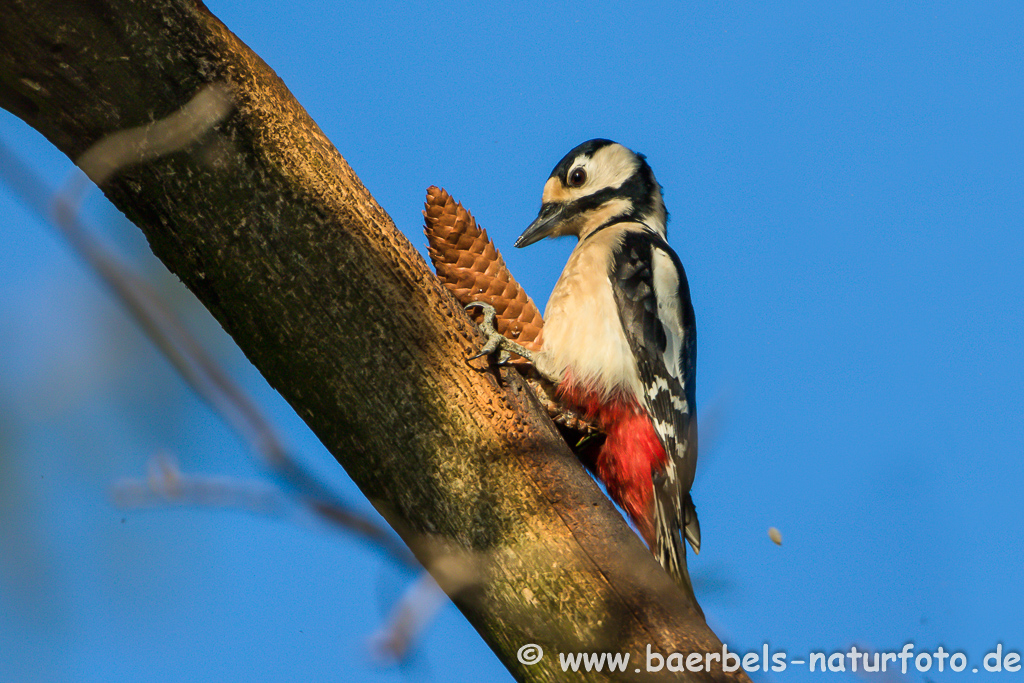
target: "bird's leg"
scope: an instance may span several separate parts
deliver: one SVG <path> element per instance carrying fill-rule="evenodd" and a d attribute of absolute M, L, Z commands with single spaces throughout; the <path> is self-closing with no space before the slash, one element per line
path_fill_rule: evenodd
<path fill-rule="evenodd" d="M 498 352 L 497 361 L 499 365 L 506 364 L 509 360 L 511 353 L 515 353 L 527 360 L 536 367 L 535 357 L 533 353 L 524 347 L 501 334 L 495 327 L 496 311 L 492 305 L 482 302 L 473 302 L 465 306 L 467 310 L 473 307 L 478 307 L 483 310 L 484 318 L 478 327 L 487 337 L 487 341 L 480 352 L 470 357 L 469 360 L 491 355 Z"/>
<path fill-rule="evenodd" d="M 595 434 L 598 429 L 592 421 L 575 412 L 561 401 L 557 393 L 562 379 L 542 371 L 537 364 L 538 354 L 529 350 L 499 333 L 495 326 L 496 311 L 491 305 L 481 302 L 474 302 L 464 306 L 467 310 L 474 307 L 482 308 L 485 317 L 478 328 L 487 336 L 487 341 L 480 352 L 470 357 L 469 360 L 491 355 L 498 351 L 497 364 L 504 364 L 508 362 L 510 353 L 516 353 L 528 361 L 532 367 L 524 375 L 550 416 L 559 424 L 573 431 L 584 435 L 584 439 L 577 444 L 577 452 L 585 439 Z M 517 366 L 522 373 L 523 366 Z"/>

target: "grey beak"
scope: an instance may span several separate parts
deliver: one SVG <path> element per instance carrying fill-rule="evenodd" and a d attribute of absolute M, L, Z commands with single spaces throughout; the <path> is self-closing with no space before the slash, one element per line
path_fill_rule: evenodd
<path fill-rule="evenodd" d="M 518 248 L 526 247 L 548 236 L 553 230 L 560 220 L 564 204 L 548 203 L 543 205 L 538 216 L 519 237 L 513 245 Z"/>

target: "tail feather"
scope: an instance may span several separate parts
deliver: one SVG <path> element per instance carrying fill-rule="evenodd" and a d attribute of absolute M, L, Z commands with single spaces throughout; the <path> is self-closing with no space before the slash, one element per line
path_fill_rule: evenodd
<path fill-rule="evenodd" d="M 689 595 L 698 612 L 703 613 L 696 599 L 688 571 L 686 556 L 686 541 L 691 544 L 695 553 L 700 551 L 700 528 L 692 498 L 688 493 L 681 509 L 659 491 L 655 495 L 656 545 L 653 550 L 659 562 L 673 578 L 683 591 Z"/>
<path fill-rule="evenodd" d="M 686 500 L 684 506 L 683 528 L 686 539 L 692 547 L 695 554 L 699 554 L 701 542 L 700 526 L 695 507 L 691 495 L 687 494 Z"/>

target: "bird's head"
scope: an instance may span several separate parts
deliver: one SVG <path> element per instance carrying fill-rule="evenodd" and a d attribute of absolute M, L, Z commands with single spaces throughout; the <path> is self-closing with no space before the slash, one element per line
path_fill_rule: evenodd
<path fill-rule="evenodd" d="M 600 226 L 619 221 L 635 221 L 644 223 L 664 235 L 667 216 L 660 187 L 643 155 L 636 153 L 617 143 L 604 139 L 593 139 L 573 149 L 556 165 L 544 187 L 541 210 L 538 216 L 516 241 L 515 247 L 525 247 L 547 237 L 574 235 L 581 239 Z"/>

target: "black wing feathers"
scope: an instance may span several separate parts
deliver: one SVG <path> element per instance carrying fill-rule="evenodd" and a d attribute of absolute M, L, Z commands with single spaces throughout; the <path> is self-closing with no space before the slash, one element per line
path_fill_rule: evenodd
<path fill-rule="evenodd" d="M 697 450 L 696 446 L 695 393 L 695 322 L 685 273 L 677 256 L 660 234 L 648 229 L 624 231 L 620 249 L 616 252 L 609 275 L 625 333 L 635 358 L 645 393 L 643 400 L 668 457 L 666 471 L 653 475 L 658 556 L 664 567 L 689 587 L 682 536 L 686 536 L 695 549 L 699 549 L 699 527 L 689 491 L 695 472 Z M 658 291 L 654 276 L 656 251 L 668 256 L 678 276 L 676 291 Z M 662 302 L 663 312 L 678 311 L 682 334 L 667 328 L 660 319 L 658 295 L 675 299 Z M 665 355 L 671 349 L 673 356 Z"/>
<path fill-rule="evenodd" d="M 624 232 L 621 247 L 614 256 L 610 277 L 626 336 L 637 362 L 642 382 L 647 392 L 645 398 L 660 437 L 668 455 L 685 463 L 692 445 L 690 435 L 695 398 L 695 330 L 694 317 L 684 270 L 677 256 L 660 235 L 648 230 Z M 673 297 L 681 320 L 682 338 L 677 340 L 678 356 L 678 376 L 667 366 L 673 361 L 665 356 L 671 332 L 665 329 L 660 319 L 654 280 L 654 250 L 662 252 L 670 258 L 679 279 L 676 292 L 662 293 Z M 683 475 L 687 492 L 693 478 Z M 686 462 L 687 469 L 694 468 L 695 462 Z M 684 403 L 687 408 L 685 412 L 679 409 Z"/>

